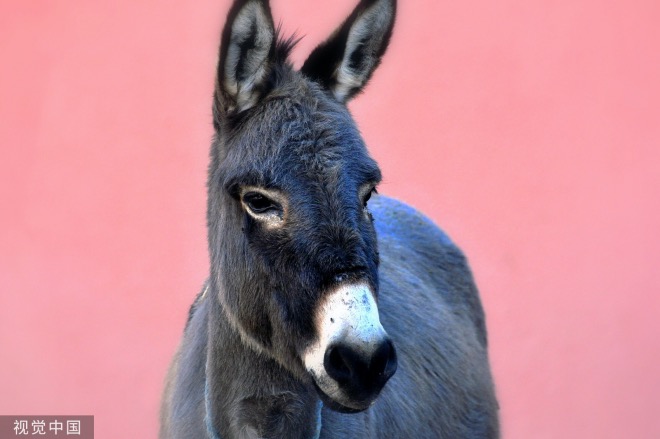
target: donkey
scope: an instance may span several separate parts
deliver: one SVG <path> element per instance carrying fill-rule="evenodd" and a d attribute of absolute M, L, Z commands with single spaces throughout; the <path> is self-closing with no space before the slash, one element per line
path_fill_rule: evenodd
<path fill-rule="evenodd" d="M 296 41 L 278 36 L 267 0 L 236 0 L 231 8 L 222 36 L 213 106 L 214 135 L 208 178 L 208 225 L 210 276 L 191 308 L 181 344 L 168 372 L 161 410 L 160 438 L 398 438 L 498 438 L 498 409 L 489 367 L 484 312 L 464 255 L 441 230 L 412 208 L 375 193 L 382 174 L 369 154 L 345 104 L 364 88 L 389 44 L 396 11 L 396 0 L 362 0 L 342 25 L 312 53 L 298 72 L 287 59 Z"/>

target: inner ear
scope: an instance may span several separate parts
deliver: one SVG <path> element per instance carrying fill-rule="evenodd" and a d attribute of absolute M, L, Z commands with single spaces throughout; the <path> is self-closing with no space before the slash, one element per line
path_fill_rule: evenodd
<path fill-rule="evenodd" d="M 393 28 L 396 11 L 396 0 L 362 0 L 348 18 L 332 35 L 328 40 L 317 47 L 310 55 L 301 69 L 304 74 L 329 89 L 340 102 L 346 102 L 362 90 L 379 64 L 389 42 Z"/>
<path fill-rule="evenodd" d="M 222 37 L 220 57 L 217 72 L 216 98 L 220 109 L 227 113 L 238 113 L 256 105 L 262 93 L 273 63 L 275 39 L 275 31 L 268 1 L 263 0 L 240 0 L 235 2 L 229 14 Z"/>

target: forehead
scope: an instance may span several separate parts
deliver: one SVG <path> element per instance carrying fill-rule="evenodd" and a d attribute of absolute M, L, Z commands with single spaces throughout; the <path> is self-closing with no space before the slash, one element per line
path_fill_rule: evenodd
<path fill-rule="evenodd" d="M 369 155 L 359 132 L 346 108 L 331 98 L 315 85 L 300 77 L 275 90 L 249 115 L 235 127 L 227 142 L 227 179 L 235 183 L 282 187 L 310 182 L 342 181 L 357 184 L 380 181 L 380 171 L 376 163 Z"/>

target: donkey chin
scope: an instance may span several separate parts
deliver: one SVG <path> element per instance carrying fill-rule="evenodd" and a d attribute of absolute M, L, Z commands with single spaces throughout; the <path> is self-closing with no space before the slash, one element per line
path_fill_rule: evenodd
<path fill-rule="evenodd" d="M 397 369 L 397 360 L 395 348 L 379 321 L 378 310 L 372 289 L 367 283 L 354 283 L 341 286 L 325 295 L 317 310 L 315 317 L 318 339 L 304 352 L 303 359 L 321 399 L 328 408 L 340 412 L 353 413 L 365 410 L 373 404 L 384 386 Z"/>

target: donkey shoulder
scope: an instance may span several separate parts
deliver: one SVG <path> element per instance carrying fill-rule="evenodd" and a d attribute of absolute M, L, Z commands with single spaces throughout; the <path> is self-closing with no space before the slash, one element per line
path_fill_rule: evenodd
<path fill-rule="evenodd" d="M 466 315 L 475 325 L 479 341 L 486 347 L 487 341 L 484 313 L 468 262 L 460 248 L 436 225 L 427 217 L 415 209 L 397 200 L 383 196 L 376 196 L 369 203 L 369 208 L 373 216 L 378 238 L 379 250 L 382 268 L 380 272 L 381 284 L 398 284 L 405 283 L 414 285 L 438 295 L 445 304 L 453 308 L 455 312 Z"/>

